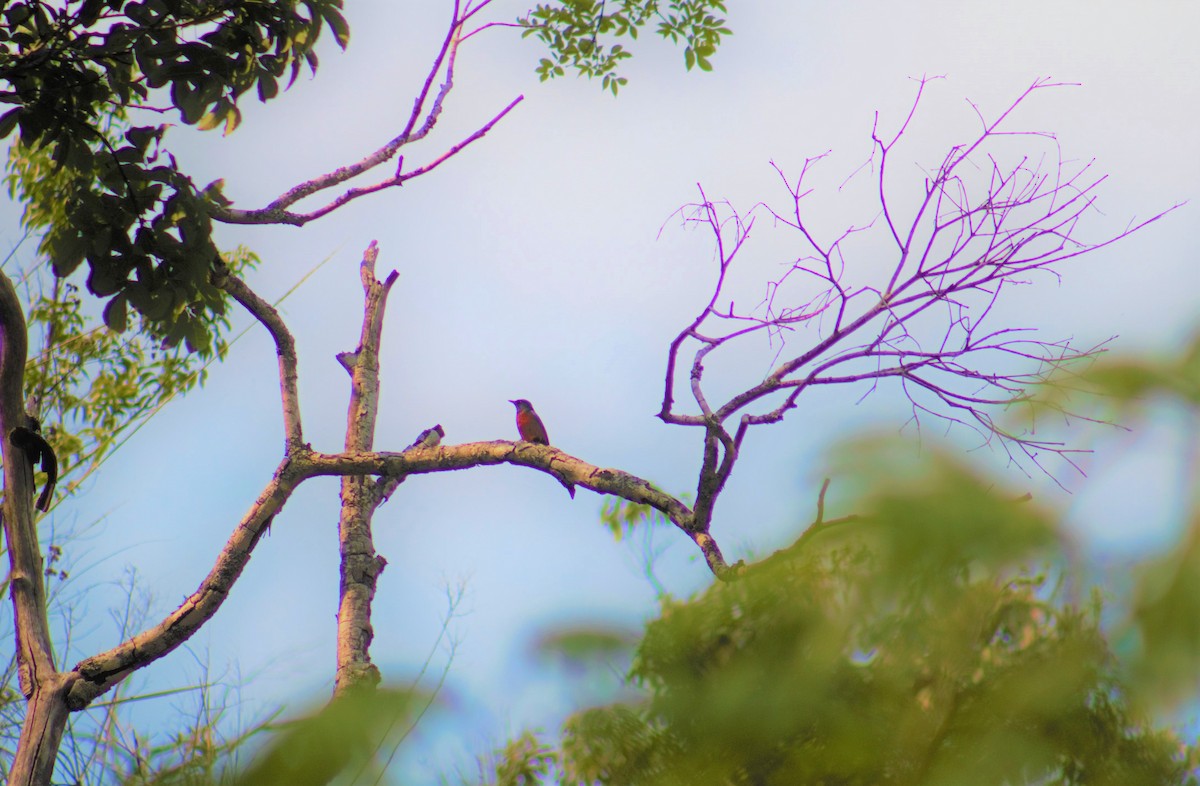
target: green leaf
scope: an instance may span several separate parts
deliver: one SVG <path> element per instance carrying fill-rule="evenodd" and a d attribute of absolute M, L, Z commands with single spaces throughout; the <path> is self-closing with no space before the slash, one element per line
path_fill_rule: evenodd
<path fill-rule="evenodd" d="M 2 116 L 0 116 L 0 139 L 6 138 L 16 127 L 21 116 L 24 111 L 24 107 L 17 107 L 8 111 Z"/>
<path fill-rule="evenodd" d="M 358 692 L 335 700 L 313 715 L 290 723 L 253 765 L 232 782 L 238 786 L 322 786 L 342 774 L 355 774 L 359 767 L 369 767 L 380 741 L 406 728 L 406 721 L 426 699 L 416 693 L 379 690 Z"/>
<path fill-rule="evenodd" d="M 88 238 L 77 232 L 55 233 L 53 242 L 54 268 L 56 274 L 65 277 L 78 268 L 85 258 L 89 243 Z"/>
<path fill-rule="evenodd" d="M 264 73 L 260 77 L 257 84 L 257 89 L 259 100 L 265 102 L 275 97 L 279 91 L 278 83 L 274 76 L 268 73 Z"/>
<path fill-rule="evenodd" d="M 103 318 L 106 326 L 111 330 L 117 333 L 124 333 L 128 327 L 127 299 L 125 295 L 119 294 L 109 300 L 103 311 Z"/>
<path fill-rule="evenodd" d="M 1132 681 L 1144 705 L 1174 708 L 1193 701 L 1200 682 L 1200 549 L 1200 510 L 1196 510 L 1182 547 L 1139 568 L 1130 632 L 1135 634 L 1136 653 L 1131 665 Z"/>
<path fill-rule="evenodd" d="M 336 8 L 327 7 L 321 12 L 326 23 L 334 33 L 337 42 L 339 47 L 345 51 L 350 41 L 350 32 L 348 24 L 343 16 Z"/>

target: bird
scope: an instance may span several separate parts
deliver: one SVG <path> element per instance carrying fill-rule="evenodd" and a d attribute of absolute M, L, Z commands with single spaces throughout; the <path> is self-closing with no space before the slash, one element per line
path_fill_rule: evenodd
<path fill-rule="evenodd" d="M 422 431 L 417 437 L 415 441 L 405 449 L 406 451 L 416 449 L 438 447 L 446 433 L 440 423 Z M 404 474 L 397 476 L 381 476 L 377 482 L 377 487 L 381 493 L 381 499 L 386 502 L 397 486 L 407 478 Z"/>
<path fill-rule="evenodd" d="M 434 447 L 438 446 L 445 434 L 444 430 L 440 423 L 423 431 L 419 434 L 414 442 L 410 445 L 408 449 L 423 447 Z"/>
<path fill-rule="evenodd" d="M 521 440 L 537 444 L 549 445 L 548 435 L 543 423 L 528 400 L 522 399 L 509 400 L 516 408 L 516 423 Z"/>
<path fill-rule="evenodd" d="M 516 408 L 516 423 L 521 440 L 536 444 L 549 445 L 548 435 L 543 423 L 528 400 L 522 399 L 509 400 Z M 574 499 L 575 493 L 575 486 L 556 474 L 555 476 L 568 492 L 571 498 Z"/>
<path fill-rule="evenodd" d="M 9 433 L 9 442 L 24 451 L 28 459 L 31 471 L 40 460 L 42 471 L 47 475 L 44 488 L 36 503 L 36 508 L 44 513 L 48 511 L 58 477 L 58 461 L 53 448 L 41 434 L 41 422 L 31 414 L 25 413 L 25 425 L 16 427 Z"/>

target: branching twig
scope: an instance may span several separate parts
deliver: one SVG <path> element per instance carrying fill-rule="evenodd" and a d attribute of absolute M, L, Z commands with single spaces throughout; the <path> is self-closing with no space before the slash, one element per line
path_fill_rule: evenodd
<path fill-rule="evenodd" d="M 463 25 L 489 3 L 462 8 L 460 0 L 456 0 L 451 21 L 441 46 L 413 103 L 413 108 L 402 131 L 383 145 L 357 162 L 339 168 L 294 186 L 262 208 L 247 210 L 218 205 L 209 206 L 213 220 L 237 224 L 284 224 L 300 226 L 323 216 L 360 197 L 388 188 L 395 187 L 431 171 L 486 134 L 524 98 L 520 95 L 478 129 L 429 163 L 403 172 L 403 155 L 394 174 L 372 185 L 348 189 L 319 208 L 307 211 L 293 211 L 292 206 L 312 195 L 336 187 L 370 171 L 392 159 L 404 146 L 425 138 L 435 126 L 454 83 L 454 70 L 458 48 L 464 39 Z M 444 73 L 444 80 L 430 102 L 433 85 L 440 73 Z"/>
<path fill-rule="evenodd" d="M 700 201 L 678 211 L 686 223 L 703 225 L 714 239 L 717 272 L 710 299 L 669 345 L 660 418 L 670 424 L 704 427 L 705 443 L 695 510 L 705 527 L 750 426 L 779 422 L 805 389 L 819 385 L 868 383 L 867 395 L 882 381 L 894 379 L 911 403 L 915 423 L 924 415 L 974 430 L 985 444 L 999 443 L 1011 461 L 1043 467 L 1041 454 L 1054 454 L 1075 467 L 1067 445 L 998 426 L 993 411 L 1028 401 L 1027 388 L 1103 351 L 1104 344 L 1082 349 L 1070 341 L 1041 340 L 1024 328 L 993 329 L 988 321 L 1002 292 L 1042 272 L 1056 277 L 1058 265 L 1118 242 L 1163 217 L 1177 205 L 1098 240 L 1083 240 L 1080 222 L 1094 207 L 1103 177 L 1092 172 L 1092 162 L 1066 163 L 1053 133 L 1008 129 L 1014 111 L 1034 93 L 1064 84 L 1037 79 L 991 121 L 972 103 L 980 121 L 980 132 L 964 143 L 952 145 L 928 177 L 914 207 L 900 204 L 894 194 L 891 163 L 911 126 L 929 78 L 921 79 L 907 116 L 893 135 L 883 134 L 876 115 L 871 158 L 856 173 L 871 169 L 881 232 L 894 253 L 880 280 L 872 281 L 847 265 L 851 242 L 875 228 L 876 220 L 842 230 L 830 242 L 805 217 L 804 201 L 812 192 L 805 180 L 827 153 L 806 160 L 794 183 L 773 163 L 791 199 L 786 211 L 758 203 L 744 213 L 700 190 Z M 755 311 L 718 307 L 760 211 L 766 211 L 779 227 L 796 232 L 801 249 L 782 275 L 767 284 L 766 295 Z M 761 380 L 733 394 L 721 404 L 711 401 L 703 383 L 706 360 L 756 335 L 765 335 L 776 352 L 771 371 Z M 687 385 L 699 411 L 679 410 L 676 392 L 685 351 L 693 353 Z M 1044 149 L 1005 160 L 994 143 L 1008 137 L 1024 138 Z M 733 418 L 739 423 L 731 441 L 726 426 Z M 784 352 L 788 343 L 805 339 L 794 353 Z M 785 298 L 798 288 L 802 293 L 795 304 Z"/>

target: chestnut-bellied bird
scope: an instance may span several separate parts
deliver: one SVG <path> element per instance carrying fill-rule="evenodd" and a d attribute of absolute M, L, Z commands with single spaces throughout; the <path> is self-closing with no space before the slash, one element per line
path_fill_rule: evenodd
<path fill-rule="evenodd" d="M 516 424 L 521 440 L 536 444 L 549 445 L 548 435 L 544 425 L 528 400 L 522 399 L 509 400 L 516 408 Z M 559 481 L 568 491 L 572 499 L 575 497 L 575 486 L 559 477 Z"/>
<path fill-rule="evenodd" d="M 509 400 L 516 408 L 516 423 L 521 440 L 538 444 L 549 445 L 548 436 L 544 425 L 527 399 Z"/>

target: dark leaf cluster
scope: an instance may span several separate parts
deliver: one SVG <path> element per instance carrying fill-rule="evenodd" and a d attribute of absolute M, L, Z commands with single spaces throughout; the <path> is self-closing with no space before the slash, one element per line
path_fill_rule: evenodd
<path fill-rule="evenodd" d="M 98 121 L 115 110 L 151 100 L 162 88 L 184 122 L 206 128 L 235 126 L 239 118 L 237 100 L 253 87 L 264 102 L 277 94 L 282 77 L 292 83 L 305 63 L 315 70 L 318 62 L 313 47 L 327 25 L 343 48 L 348 41 L 348 27 L 341 13 L 341 0 L 287 0 L 280 2 L 245 0 L 78 0 L 64 4 L 26 0 L 4 4 L 0 29 L 0 80 L 8 89 L 0 94 L 2 101 L 15 106 L 0 118 L 0 137 L 17 128 L 25 145 L 52 144 L 56 161 L 80 164 L 103 133 Z"/>
<path fill-rule="evenodd" d="M 116 331 L 126 328 L 130 306 L 144 316 L 151 330 L 170 346 L 182 343 L 205 354 L 212 351 L 211 317 L 222 313 L 222 300 L 207 278 L 218 253 L 212 241 L 208 205 L 224 201 L 218 189 L 199 190 L 160 147 L 166 125 L 129 125 L 127 109 L 166 112 L 197 128 L 233 130 L 240 120 L 239 99 L 253 88 L 262 102 L 278 94 L 281 80 L 290 86 L 304 65 L 317 68 L 314 45 L 327 26 L 343 48 L 349 40 L 340 0 L 291 0 L 280 2 L 245 0 L 82 0 L 60 3 L 26 0 L 0 5 L 0 101 L 13 107 L 0 115 L 0 139 L 18 133 L 10 190 L 27 204 L 25 226 L 44 231 L 41 249 L 62 277 L 88 262 L 88 290 L 108 300 L 104 320 Z"/>
<path fill-rule="evenodd" d="M 207 373 L 205 359 L 181 346 L 166 348 L 145 337 L 146 329 L 117 334 L 89 318 L 84 300 L 74 284 L 58 281 L 31 301 L 27 317 L 32 337 L 41 341 L 26 363 L 25 379 L 29 402 L 39 410 L 46 438 L 54 448 L 62 469 L 59 492 L 69 495 L 128 436 L 171 399 L 205 382 Z M 215 316 L 208 324 L 216 336 L 210 349 L 217 358 L 224 356 L 227 344 L 223 337 L 229 326 L 225 316 Z M 252 254 L 241 248 L 222 257 L 227 267 L 240 271 L 256 261 Z"/>

